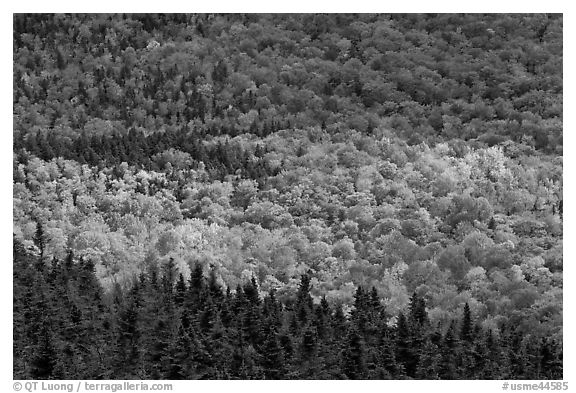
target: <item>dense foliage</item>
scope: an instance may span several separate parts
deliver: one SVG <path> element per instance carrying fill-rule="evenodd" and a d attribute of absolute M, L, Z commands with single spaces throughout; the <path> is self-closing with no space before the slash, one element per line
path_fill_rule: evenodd
<path fill-rule="evenodd" d="M 261 299 L 256 279 L 252 279 L 232 292 L 218 285 L 214 269 L 205 279 L 201 265 L 196 265 L 188 281 L 178 272 L 172 260 L 159 270 L 154 266 L 135 281 L 128 291 L 117 288 L 105 296 L 90 261 L 74 259 L 71 253 L 63 260 L 55 260 L 48 266 L 26 253 L 20 244 L 15 243 L 15 310 L 22 319 L 15 330 L 15 378 L 94 379 L 397 379 L 411 378 L 426 379 L 562 379 L 561 347 L 554 340 L 523 336 L 513 323 L 507 324 L 498 337 L 478 325 L 467 304 L 462 308 L 460 319 L 452 321 L 446 329 L 431 325 L 423 298 L 414 293 L 406 310 L 401 313 L 395 326 L 386 323 L 389 317 L 375 288 L 368 291 L 358 286 L 354 298 L 354 310 L 347 319 L 340 307 L 332 308 L 324 297 L 318 305 L 313 302 L 309 275 L 303 275 L 296 293 L 285 302 L 278 301 L 274 290 Z"/>
<path fill-rule="evenodd" d="M 14 15 L 14 138 L 13 187 L 15 255 L 15 377 L 146 378 L 560 378 L 562 371 L 562 50 L 562 16 L 525 14 L 261 15 L 56 15 Z"/>

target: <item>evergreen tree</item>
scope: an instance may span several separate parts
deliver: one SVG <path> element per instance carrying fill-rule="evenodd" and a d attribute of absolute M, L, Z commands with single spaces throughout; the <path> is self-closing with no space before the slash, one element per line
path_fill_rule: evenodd
<path fill-rule="evenodd" d="M 473 333 L 472 324 L 472 319 L 470 309 L 467 302 L 464 307 L 463 315 L 462 319 L 460 337 L 461 340 L 467 343 L 471 342 L 473 338 L 472 333 Z"/>
<path fill-rule="evenodd" d="M 50 332 L 51 328 L 48 326 L 48 322 L 44 319 L 39 333 L 38 342 L 33 354 L 31 361 L 30 374 L 30 378 L 35 379 L 49 379 L 52 377 L 56 367 L 57 359 L 57 355 L 52 336 Z"/>
<path fill-rule="evenodd" d="M 258 306 L 260 303 L 259 289 L 255 277 L 252 277 L 249 283 L 248 283 L 244 286 L 243 291 L 245 297 L 249 303 L 250 304 L 254 306 Z"/>
<path fill-rule="evenodd" d="M 419 361 L 415 377 L 418 379 L 430 380 L 439 379 L 439 366 L 441 363 L 441 355 L 439 352 L 439 348 L 429 339 L 427 339 L 424 344 L 422 350 Z"/>
<path fill-rule="evenodd" d="M 176 305 L 181 307 L 184 303 L 186 296 L 187 287 L 186 284 L 184 277 L 182 273 L 180 273 L 178 277 L 178 280 L 176 284 L 175 291 L 175 295 L 174 300 Z"/>
<path fill-rule="evenodd" d="M 378 347 L 378 353 L 379 365 L 385 369 L 388 375 L 389 376 L 383 378 L 395 379 L 404 378 L 405 372 L 402 364 L 397 361 L 395 350 L 396 350 L 396 344 L 392 338 L 393 333 L 386 328 L 379 336 Z"/>
<path fill-rule="evenodd" d="M 184 303 L 185 309 L 194 314 L 199 310 L 203 308 L 203 304 L 202 300 L 204 299 L 203 295 L 206 286 L 205 281 L 203 274 L 203 269 L 201 265 L 197 263 L 194 268 L 192 272 L 189 280 L 188 293 Z"/>
<path fill-rule="evenodd" d="M 554 380 L 563 379 L 563 362 L 560 346 L 554 340 L 548 339 L 542 339 L 540 349 L 540 364 L 541 376 L 547 379 Z"/>
<path fill-rule="evenodd" d="M 223 294 L 222 289 L 220 285 L 217 280 L 216 271 L 213 267 L 210 271 L 209 275 L 208 284 L 208 290 L 212 299 L 218 303 L 222 302 Z"/>
<path fill-rule="evenodd" d="M 272 330 L 270 330 L 264 342 L 263 348 L 262 365 L 266 379 L 283 379 L 285 370 L 282 349 L 278 341 L 277 334 Z"/>
<path fill-rule="evenodd" d="M 396 342 L 396 359 L 402 366 L 408 376 L 413 377 L 415 376 L 416 369 L 418 362 L 418 353 L 414 344 L 412 332 L 406 318 L 403 313 L 400 313 L 398 319 L 395 330 Z"/>
<path fill-rule="evenodd" d="M 191 361 L 190 356 L 190 346 L 191 344 L 186 330 L 182 324 L 178 328 L 176 336 L 173 338 L 164 358 L 163 362 L 167 363 L 165 373 L 163 377 L 166 379 L 175 380 L 186 380 L 191 378 L 191 373 L 189 369 Z"/>
<path fill-rule="evenodd" d="M 362 337 L 356 329 L 352 329 L 348 335 L 346 347 L 343 353 L 343 362 L 342 369 L 347 378 L 352 379 L 365 379 L 365 349 Z"/>
<path fill-rule="evenodd" d="M 461 360 L 463 377 L 467 378 L 473 378 L 476 373 L 476 353 L 475 355 L 476 347 L 474 344 L 474 331 L 472 323 L 472 319 L 470 309 L 468 303 L 465 303 L 460 331 L 461 355 Z"/>
<path fill-rule="evenodd" d="M 423 327 L 428 321 L 428 316 L 427 316 L 425 300 L 415 292 L 414 292 L 410 300 L 409 309 L 410 309 L 409 318 L 409 323 L 415 326 Z"/>
<path fill-rule="evenodd" d="M 455 334 L 455 326 L 453 321 L 443 339 L 440 347 L 441 359 L 438 369 L 438 372 L 441 379 L 445 379 L 452 380 L 457 379 L 460 371 L 459 368 L 459 344 Z"/>
<path fill-rule="evenodd" d="M 36 230 L 34 236 L 34 242 L 37 247 L 38 247 L 39 251 L 39 259 L 38 266 L 41 268 L 45 267 L 44 266 L 44 262 L 43 262 L 45 250 L 45 237 L 43 225 L 38 220 L 36 223 Z"/>
<path fill-rule="evenodd" d="M 307 325 L 307 321 L 308 322 L 312 315 L 313 306 L 313 302 L 312 298 L 310 294 L 311 287 L 310 282 L 310 277 L 306 274 L 301 276 L 301 279 L 297 294 L 296 295 L 296 300 L 295 309 L 297 313 L 298 317 L 298 322 L 303 326 Z"/>

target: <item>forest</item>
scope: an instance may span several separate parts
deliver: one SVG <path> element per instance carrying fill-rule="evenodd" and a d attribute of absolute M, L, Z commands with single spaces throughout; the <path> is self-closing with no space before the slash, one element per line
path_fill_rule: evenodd
<path fill-rule="evenodd" d="M 547 14 L 13 14 L 13 375 L 20 379 L 563 379 L 563 313 L 563 75 L 563 15 Z"/>

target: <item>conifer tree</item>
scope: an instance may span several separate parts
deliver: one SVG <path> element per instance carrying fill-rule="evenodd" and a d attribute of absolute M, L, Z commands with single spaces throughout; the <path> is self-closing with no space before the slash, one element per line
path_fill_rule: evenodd
<path fill-rule="evenodd" d="M 409 307 L 410 311 L 409 316 L 409 323 L 415 326 L 423 327 L 428 321 L 428 316 L 427 316 L 425 300 L 415 292 L 414 292 L 411 298 Z"/>
<path fill-rule="evenodd" d="M 540 347 L 540 369 L 541 377 L 548 379 L 563 379 L 563 367 L 562 356 L 558 344 L 553 339 L 542 339 Z"/>
<path fill-rule="evenodd" d="M 402 366 L 408 376 L 413 377 L 415 376 L 416 368 L 418 361 L 418 354 L 414 345 L 412 331 L 407 319 L 406 318 L 403 313 L 399 313 L 395 331 L 396 341 L 396 359 Z"/>
<path fill-rule="evenodd" d="M 378 347 L 378 357 L 380 364 L 387 372 L 391 379 L 396 379 L 403 378 L 405 374 L 403 365 L 397 361 L 395 349 L 396 349 L 396 344 L 393 339 L 393 332 L 386 328 L 384 331 L 379 334 Z"/>
<path fill-rule="evenodd" d="M 474 334 L 470 309 L 467 302 L 464 307 L 460 331 L 461 355 L 462 372 L 466 378 L 473 378 L 476 372 L 475 367 L 475 353 L 476 348 L 474 344 Z"/>
<path fill-rule="evenodd" d="M 57 359 L 56 349 L 54 345 L 50 327 L 48 325 L 48 321 L 44 320 L 42 323 L 38 338 L 38 343 L 35 349 L 31 360 L 30 373 L 30 378 L 35 379 L 48 379 L 53 376 L 56 367 Z"/>
<path fill-rule="evenodd" d="M 197 263 L 194 268 L 189 279 L 188 294 L 184 302 L 185 309 L 189 311 L 194 314 L 199 310 L 203 308 L 203 294 L 205 290 L 205 280 L 203 274 L 203 269 L 201 264 Z"/>
<path fill-rule="evenodd" d="M 190 356 L 190 342 L 187 331 L 182 324 L 178 328 L 176 335 L 171 342 L 171 343 L 163 360 L 166 364 L 164 378 L 172 380 L 185 380 L 190 378 L 190 371 L 189 369 L 191 361 Z"/>
<path fill-rule="evenodd" d="M 37 247 L 38 247 L 39 251 L 39 257 L 38 266 L 41 268 L 39 269 L 43 268 L 44 263 L 43 262 L 45 250 L 45 237 L 44 230 L 43 226 L 40 221 L 36 221 L 36 230 L 34 236 L 34 242 Z"/>
<path fill-rule="evenodd" d="M 263 348 L 262 365 L 266 379 L 283 379 L 285 370 L 282 347 L 280 345 L 278 341 L 277 334 L 271 329 L 270 329 L 264 342 Z"/>
<path fill-rule="evenodd" d="M 243 289 L 244 296 L 245 296 L 247 300 L 252 306 L 256 306 L 260 304 L 259 288 L 255 277 L 253 276 L 250 281 L 250 282 L 245 285 Z"/>
<path fill-rule="evenodd" d="M 217 280 L 216 272 L 215 268 L 211 268 L 209 273 L 208 284 L 208 290 L 213 300 L 219 304 L 222 300 L 224 293 L 223 295 L 222 289 L 220 285 Z"/>
<path fill-rule="evenodd" d="M 182 273 L 180 273 L 178 277 L 178 278 L 175 289 L 175 295 L 174 299 L 177 306 L 181 307 L 184 303 L 186 296 L 187 287 L 186 284 L 184 277 Z"/>
<path fill-rule="evenodd" d="M 463 315 L 462 320 L 460 336 L 460 339 L 468 343 L 472 341 L 473 337 L 472 335 L 473 331 L 472 324 L 472 319 L 469 305 L 466 303 L 464 307 Z"/>
<path fill-rule="evenodd" d="M 348 334 L 346 346 L 343 352 L 343 362 L 342 369 L 347 378 L 352 379 L 365 379 L 365 366 L 366 368 L 365 349 L 362 337 L 356 329 L 352 329 Z"/>
<path fill-rule="evenodd" d="M 450 326 L 442 341 L 440 348 L 441 360 L 438 368 L 438 372 L 441 379 L 446 379 L 450 380 L 457 379 L 459 371 L 458 357 L 459 353 L 459 344 L 455 332 L 455 327 L 454 322 L 451 322 Z"/>

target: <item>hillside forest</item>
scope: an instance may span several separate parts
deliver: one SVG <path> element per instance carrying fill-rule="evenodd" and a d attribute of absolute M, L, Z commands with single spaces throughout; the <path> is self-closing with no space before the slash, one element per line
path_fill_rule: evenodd
<path fill-rule="evenodd" d="M 13 14 L 13 343 L 14 379 L 562 379 L 563 261 L 563 75 L 563 15 L 531 14 Z"/>

